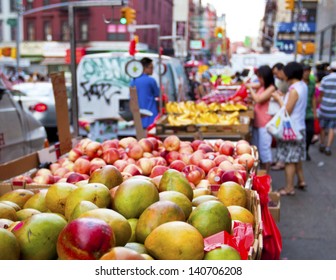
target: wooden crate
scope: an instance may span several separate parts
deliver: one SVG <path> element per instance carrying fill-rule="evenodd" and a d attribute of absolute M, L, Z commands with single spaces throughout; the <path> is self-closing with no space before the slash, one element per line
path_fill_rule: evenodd
<path fill-rule="evenodd" d="M 161 135 L 177 135 L 189 133 L 195 133 L 199 130 L 198 129 L 195 124 L 188 125 L 174 126 L 169 124 L 168 122 L 167 115 L 164 115 L 157 121 L 156 126 L 156 134 Z"/>

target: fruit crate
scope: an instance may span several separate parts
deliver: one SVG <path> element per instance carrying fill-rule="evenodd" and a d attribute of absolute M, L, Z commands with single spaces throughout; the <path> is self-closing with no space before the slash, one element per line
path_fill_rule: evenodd
<path fill-rule="evenodd" d="M 169 124 L 168 121 L 168 116 L 166 115 L 164 115 L 157 121 L 156 126 L 156 132 L 157 134 L 174 135 L 172 134 L 178 135 L 188 133 L 197 133 L 198 129 L 197 129 L 196 125 L 192 124 L 188 125 L 174 126 Z"/>

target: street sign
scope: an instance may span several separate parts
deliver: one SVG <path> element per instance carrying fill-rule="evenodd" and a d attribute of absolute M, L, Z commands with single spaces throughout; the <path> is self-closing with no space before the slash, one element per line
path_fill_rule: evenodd
<path fill-rule="evenodd" d="M 6 23 L 10 26 L 13 27 L 15 27 L 17 24 L 17 19 L 15 18 L 8 18 Z"/>

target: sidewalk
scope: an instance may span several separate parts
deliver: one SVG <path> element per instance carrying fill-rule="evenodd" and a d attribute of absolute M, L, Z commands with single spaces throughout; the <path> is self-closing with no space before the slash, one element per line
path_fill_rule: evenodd
<path fill-rule="evenodd" d="M 278 224 L 283 240 L 283 247 L 281 259 L 300 260 L 336 260 L 336 170 L 335 166 L 336 162 L 336 146 L 331 147 L 333 153 L 330 157 L 318 152 L 318 143 L 310 147 L 310 151 L 311 161 L 306 161 L 303 165 L 306 182 L 308 186 L 304 191 L 296 189 L 296 196 L 281 196 L 281 204 L 280 221 Z M 279 171 L 271 171 L 272 183 L 272 187 L 273 191 L 285 186 L 285 181 L 284 170 Z"/>

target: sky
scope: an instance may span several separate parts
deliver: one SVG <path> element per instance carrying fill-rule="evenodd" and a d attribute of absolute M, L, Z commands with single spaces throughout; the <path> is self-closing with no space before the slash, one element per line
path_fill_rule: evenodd
<path fill-rule="evenodd" d="M 263 18 L 265 9 L 265 0 L 202 0 L 203 5 L 204 4 L 208 3 L 213 5 L 217 11 L 217 15 L 220 16 L 224 13 L 226 15 L 227 35 L 230 38 L 231 42 L 240 41 L 244 41 L 245 36 L 258 37 L 259 30 L 260 26 L 260 20 Z"/>

